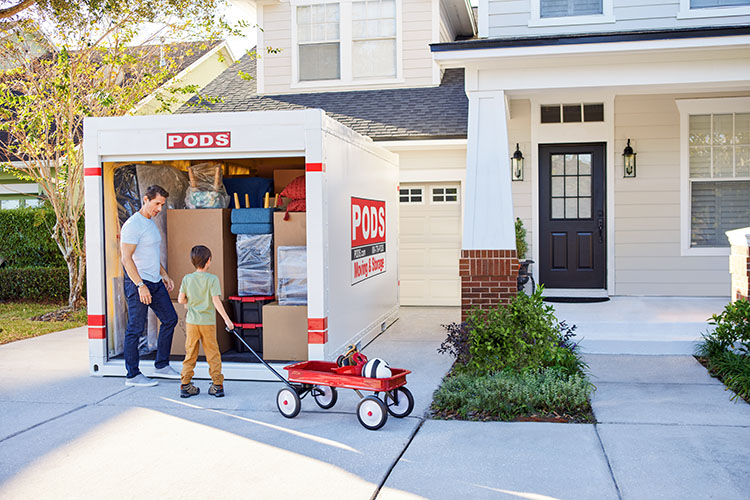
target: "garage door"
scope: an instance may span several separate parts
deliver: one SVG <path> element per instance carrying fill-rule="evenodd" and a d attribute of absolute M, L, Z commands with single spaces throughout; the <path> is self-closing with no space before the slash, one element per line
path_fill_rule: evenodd
<path fill-rule="evenodd" d="M 445 183 L 407 184 L 400 185 L 399 271 L 401 305 L 460 305 L 460 282 L 458 273 L 461 242 L 461 211 L 460 188 L 457 183 Z"/>

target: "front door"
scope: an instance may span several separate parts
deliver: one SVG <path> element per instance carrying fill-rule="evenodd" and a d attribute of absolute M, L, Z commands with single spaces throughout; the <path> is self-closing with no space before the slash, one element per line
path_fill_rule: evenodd
<path fill-rule="evenodd" d="M 539 189 L 539 228 L 540 232 L 539 267 L 539 280 L 547 288 L 605 289 L 606 273 L 605 184 L 605 143 L 558 145 L 539 145 L 540 184 Z"/>

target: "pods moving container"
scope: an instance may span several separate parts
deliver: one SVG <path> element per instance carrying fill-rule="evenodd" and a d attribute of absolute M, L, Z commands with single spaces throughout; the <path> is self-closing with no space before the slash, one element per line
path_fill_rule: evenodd
<path fill-rule="evenodd" d="M 366 344 L 396 320 L 398 313 L 398 158 L 394 155 L 317 110 L 193 114 L 189 115 L 90 118 L 85 121 L 84 145 L 90 372 L 99 376 L 125 376 L 122 348 L 126 319 L 119 237 L 124 209 L 120 194 L 123 173 L 136 168 L 140 184 L 159 183 L 160 175 L 172 172 L 186 178 L 186 171 L 196 164 L 219 163 L 224 177 L 254 177 L 288 179 L 304 174 L 306 183 L 306 214 L 292 213 L 297 225 L 305 231 L 307 270 L 307 325 L 303 315 L 301 331 L 286 330 L 277 338 L 263 333 L 268 352 L 284 352 L 282 342 L 300 342 L 308 360 L 334 360 L 350 343 Z M 175 256 L 171 250 L 205 238 L 215 257 L 210 271 L 220 277 L 223 299 L 237 294 L 236 257 L 227 209 L 178 210 L 179 206 L 165 209 L 170 231 L 163 233 L 162 265 L 169 254 L 165 267 L 178 288 L 189 259 L 184 248 Z M 260 380 L 273 378 L 248 352 L 241 356 L 231 351 L 233 345 L 217 327 L 225 377 Z M 172 363 L 177 369 L 182 358 L 175 345 L 185 340 L 178 327 L 173 338 Z M 142 355 L 140 366 L 145 375 L 151 375 L 154 359 Z M 168 207 L 184 198 L 184 193 L 172 190 L 168 199 Z M 207 363 L 199 360 L 196 377 L 208 377 Z M 286 309 L 275 304 L 274 317 L 284 318 Z M 266 359 L 281 364 L 294 359 Z M 290 316 L 300 322 L 299 308 Z M 283 214 L 276 214 L 277 225 L 283 223 Z M 190 223 L 192 215 L 205 222 Z"/>

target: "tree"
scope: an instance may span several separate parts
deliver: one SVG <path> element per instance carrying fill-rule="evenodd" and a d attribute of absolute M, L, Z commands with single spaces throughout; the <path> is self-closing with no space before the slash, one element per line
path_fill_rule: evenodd
<path fill-rule="evenodd" d="M 84 0 L 76 1 L 44 0 L 28 2 L 17 0 L 12 4 L 20 9 L 0 23 L 0 101 L 0 130 L 8 136 L 0 145 L 0 150 L 6 157 L 17 158 L 20 165 L 4 167 L 20 178 L 38 183 L 55 213 L 57 222 L 50 232 L 68 265 L 70 290 L 68 305 L 75 309 L 81 307 L 85 262 L 85 246 L 77 225 L 84 208 L 82 139 L 84 118 L 88 116 L 114 116 L 128 114 L 140 100 L 165 84 L 178 70 L 182 58 L 191 55 L 189 48 L 216 40 L 236 31 L 221 16 L 227 0 Z M 51 35 L 51 44 L 39 56 L 39 47 L 46 42 L 36 35 L 40 30 Z M 171 95 L 198 90 L 170 85 Z M 163 109 L 167 109 L 171 97 L 160 92 Z M 6 13 L 8 1 L 0 5 Z"/>

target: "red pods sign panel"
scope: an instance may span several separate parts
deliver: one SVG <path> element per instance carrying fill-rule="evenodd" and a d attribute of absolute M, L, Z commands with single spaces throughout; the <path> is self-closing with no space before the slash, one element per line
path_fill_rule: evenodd
<path fill-rule="evenodd" d="M 181 133 L 166 133 L 167 143 L 167 149 L 182 149 L 205 148 L 227 148 L 231 147 L 231 134 L 228 130 L 224 132 Z"/>
<path fill-rule="evenodd" d="M 352 285 L 386 272 L 386 212 L 385 201 L 351 197 L 351 250 L 352 272 Z"/>

